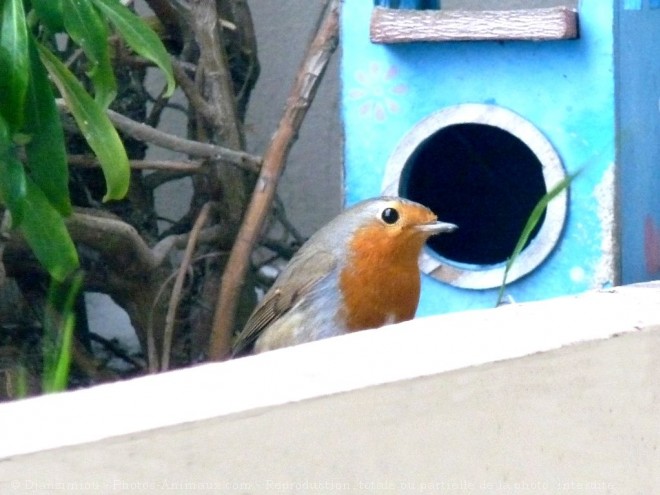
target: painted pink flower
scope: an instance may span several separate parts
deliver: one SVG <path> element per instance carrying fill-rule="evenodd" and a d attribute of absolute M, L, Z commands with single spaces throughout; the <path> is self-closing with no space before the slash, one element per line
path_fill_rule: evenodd
<path fill-rule="evenodd" d="M 385 120 L 389 114 L 397 114 L 400 110 L 399 96 L 405 94 L 408 90 L 407 86 L 397 81 L 396 77 L 398 73 L 397 68 L 392 66 L 385 68 L 373 61 L 366 69 L 357 71 L 355 78 L 358 85 L 349 91 L 349 97 L 357 102 L 360 115 L 364 117 L 373 117 L 376 121 L 381 122 Z"/>

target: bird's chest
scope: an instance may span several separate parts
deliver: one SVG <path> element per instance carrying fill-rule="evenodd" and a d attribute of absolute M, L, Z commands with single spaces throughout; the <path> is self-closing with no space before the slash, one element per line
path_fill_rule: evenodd
<path fill-rule="evenodd" d="M 414 316 L 419 301 L 420 285 L 420 275 L 416 258 L 407 261 L 385 262 L 366 258 L 349 263 L 341 272 L 339 278 L 339 286 L 343 301 L 343 315 L 348 331 L 354 331 L 377 327 L 410 319 Z"/>

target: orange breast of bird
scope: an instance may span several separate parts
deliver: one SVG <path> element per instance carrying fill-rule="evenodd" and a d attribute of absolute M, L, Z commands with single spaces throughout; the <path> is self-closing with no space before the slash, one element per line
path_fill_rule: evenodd
<path fill-rule="evenodd" d="M 386 229 L 381 225 L 375 222 L 357 231 L 347 246 L 349 255 L 346 263 L 339 275 L 339 287 L 343 300 L 343 315 L 348 331 L 354 331 L 377 327 L 385 324 L 401 322 L 413 318 L 419 301 L 420 289 L 420 274 L 418 264 L 418 256 L 426 237 L 410 230 L 404 231 Z"/>

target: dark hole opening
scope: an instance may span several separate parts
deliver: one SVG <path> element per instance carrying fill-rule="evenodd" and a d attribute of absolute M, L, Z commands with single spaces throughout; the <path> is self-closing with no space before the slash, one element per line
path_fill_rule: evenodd
<path fill-rule="evenodd" d="M 400 183 L 400 195 L 428 206 L 443 220 L 457 224 L 460 228 L 452 234 L 433 236 L 428 243 L 431 249 L 450 261 L 480 265 L 503 263 L 510 257 L 527 220 L 536 204 L 547 193 L 540 160 L 522 141 L 510 133 L 494 126 L 479 124 L 457 124 L 440 129 L 421 144 L 405 164 Z M 530 241 L 536 236 L 545 218 L 545 212 L 530 237 Z"/>

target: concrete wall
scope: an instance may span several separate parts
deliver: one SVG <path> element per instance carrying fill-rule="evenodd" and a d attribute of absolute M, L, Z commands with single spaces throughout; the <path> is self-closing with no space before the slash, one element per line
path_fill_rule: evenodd
<path fill-rule="evenodd" d="M 657 421 L 660 399 L 660 283 L 627 287 L 552 300 L 434 317 L 318 342 L 225 363 L 208 365 L 84 390 L 0 405 L 0 492 L 110 493 L 130 489 L 135 493 L 210 491 L 221 493 L 317 493 L 387 491 L 392 493 L 651 494 L 660 484 L 660 432 Z"/>

